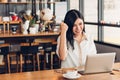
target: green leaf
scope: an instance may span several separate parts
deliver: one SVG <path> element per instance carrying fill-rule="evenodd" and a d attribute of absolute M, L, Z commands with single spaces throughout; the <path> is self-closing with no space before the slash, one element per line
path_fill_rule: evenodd
<path fill-rule="evenodd" d="M 34 18 L 31 20 L 30 21 L 29 26 L 32 27 L 34 27 L 32 26 L 36 23 L 36 19 Z"/>

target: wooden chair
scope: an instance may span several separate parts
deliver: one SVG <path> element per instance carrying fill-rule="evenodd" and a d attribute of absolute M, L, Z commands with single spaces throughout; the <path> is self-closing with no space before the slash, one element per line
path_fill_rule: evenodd
<path fill-rule="evenodd" d="M 52 61 L 48 61 L 50 60 L 48 59 L 51 54 L 52 49 L 51 42 L 46 42 L 44 43 L 39 43 L 39 45 L 38 52 L 36 56 L 37 60 L 36 58 L 37 62 L 38 70 L 40 70 L 40 63 L 42 62 L 40 58 L 42 55 L 44 58 L 44 62 L 43 60 L 44 63 L 43 68 L 46 69 L 46 64 L 50 63 Z"/>
<path fill-rule="evenodd" d="M 37 60 L 36 58 L 37 62 L 38 70 L 40 70 L 40 62 L 41 64 L 40 56 L 44 55 L 44 52 L 43 45 L 40 44 L 38 48 L 38 52 L 36 56 Z"/>
<path fill-rule="evenodd" d="M 47 69 L 47 65 L 49 69 L 49 66 L 50 66 L 51 69 L 51 52 L 52 52 L 52 43 L 51 42 L 45 43 L 45 45 L 44 45 L 44 68 Z M 48 66 L 48 65 L 50 65 Z"/>
<path fill-rule="evenodd" d="M 11 65 L 15 65 L 14 64 L 16 65 L 16 70 L 18 73 L 19 69 L 19 65 L 20 51 L 20 45 L 18 44 L 10 44 L 9 47 L 9 53 L 7 55 L 8 68 L 8 72 L 11 73 Z"/>
<path fill-rule="evenodd" d="M 7 59 L 9 51 L 9 44 L 0 44 L 0 55 L 1 55 L 5 56 L 3 57 L 3 61 L 2 64 L 6 66 L 5 67 L 7 70 L 8 71 L 4 70 L 9 73 L 10 73 L 10 67 L 8 59 Z"/>
<path fill-rule="evenodd" d="M 19 57 L 19 54 L 16 54 L 20 51 L 20 47 L 18 51 L 18 46 L 17 48 L 15 43 L 15 45 L 11 45 L 11 44 L 6 43 L 4 44 L 0 44 L 0 51 L 2 52 L 0 52 L 3 56 L 4 54 L 4 64 L 5 64 L 7 68 L 7 72 L 10 73 L 11 73 L 11 65 L 14 64 L 16 65 L 16 67 L 17 73 L 19 68 L 18 65 L 19 59 L 18 61 Z M 10 59 L 14 57 L 16 57 L 16 60 L 13 61 Z"/>
<path fill-rule="evenodd" d="M 30 57 L 28 56 L 32 56 L 33 68 L 34 72 L 36 67 L 35 61 L 36 63 L 35 59 L 36 53 L 37 55 L 39 43 L 32 42 L 34 43 L 29 44 L 31 43 L 21 43 L 21 48 L 20 61 L 20 72 L 24 71 L 22 70 L 23 66 L 23 57 L 25 56 Z M 30 62 L 30 60 L 27 61 L 25 57 L 24 60 L 24 64 L 28 65 L 26 64 Z"/>
<path fill-rule="evenodd" d="M 51 69 L 56 68 L 60 68 L 61 66 L 61 62 L 59 58 L 56 53 L 57 41 L 53 41 L 52 43 L 52 47 L 51 58 Z"/>
<path fill-rule="evenodd" d="M 46 64 L 48 64 L 52 70 L 53 68 L 53 56 L 55 53 L 56 52 L 52 52 L 52 45 L 57 43 L 55 41 L 54 39 L 37 39 L 33 42 L 38 42 L 39 43 L 39 47 L 43 47 L 41 48 L 40 48 L 38 53 L 37 54 L 37 60 L 38 70 L 40 70 L 40 64 L 41 60 L 40 62 L 40 56 L 43 55 L 44 55 L 44 67 L 43 65 L 44 69 L 48 69 L 45 67 L 47 67 Z"/>

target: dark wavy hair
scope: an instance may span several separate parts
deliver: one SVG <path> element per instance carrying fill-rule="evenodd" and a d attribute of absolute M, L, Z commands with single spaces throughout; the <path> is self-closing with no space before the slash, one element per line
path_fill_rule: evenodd
<path fill-rule="evenodd" d="M 84 23 L 84 17 L 83 16 L 78 10 L 72 9 L 73 10 L 69 10 L 66 14 L 64 20 L 64 24 L 65 22 L 68 26 L 68 28 L 66 36 L 68 42 L 69 42 L 73 49 L 74 49 L 74 42 L 73 35 L 74 37 L 73 28 L 75 22 L 78 18 L 82 19 Z M 85 27 L 84 25 L 83 32 L 85 32 Z"/>

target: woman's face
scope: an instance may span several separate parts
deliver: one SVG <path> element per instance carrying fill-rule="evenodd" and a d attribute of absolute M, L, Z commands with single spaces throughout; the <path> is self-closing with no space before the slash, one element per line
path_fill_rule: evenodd
<path fill-rule="evenodd" d="M 75 22 L 73 26 L 73 32 L 75 36 L 79 35 L 83 32 L 84 24 L 82 19 L 78 18 Z"/>

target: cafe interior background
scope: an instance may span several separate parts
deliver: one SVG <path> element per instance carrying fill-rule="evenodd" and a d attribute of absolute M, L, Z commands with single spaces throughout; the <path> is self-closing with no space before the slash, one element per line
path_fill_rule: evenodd
<path fill-rule="evenodd" d="M 56 69 L 60 68 L 60 61 L 56 54 L 55 54 L 57 42 L 56 44 L 57 37 L 59 36 L 59 26 L 61 22 L 62 22 L 67 11 L 71 9 L 76 9 L 83 13 L 83 14 L 85 18 L 85 22 L 86 32 L 89 33 L 94 36 L 94 39 L 98 53 L 114 52 L 118 53 L 116 55 L 115 62 L 119 62 L 120 60 L 120 18 L 119 20 L 120 14 L 119 16 L 120 8 L 120 0 L 93 0 L 81 0 L 0 0 L 0 53 L 0 74 L 11 73 L 23 72 L 34 71 L 43 70 Z M 44 35 L 48 33 L 50 34 L 46 35 Z M 30 36 L 25 36 L 28 35 Z"/>

